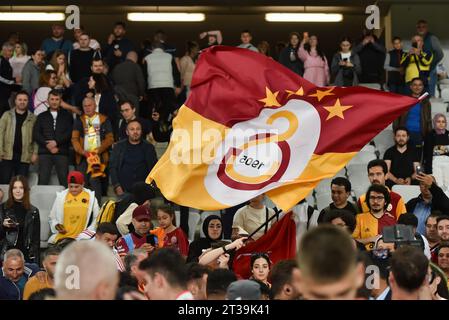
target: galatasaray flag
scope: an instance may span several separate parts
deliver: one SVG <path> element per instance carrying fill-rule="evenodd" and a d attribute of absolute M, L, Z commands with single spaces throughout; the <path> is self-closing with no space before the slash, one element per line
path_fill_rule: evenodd
<path fill-rule="evenodd" d="M 286 212 L 304 198 L 322 179 L 332 177 L 366 144 L 383 129 L 419 100 L 413 98 L 361 87 L 317 87 L 273 60 L 251 50 L 222 46 L 214 46 L 201 53 L 193 77 L 190 96 L 180 109 L 173 122 L 173 133 L 167 150 L 149 174 L 147 184 L 154 180 L 166 198 L 180 205 L 205 210 L 217 210 L 240 204 L 262 193 L 266 193 L 279 208 Z"/>

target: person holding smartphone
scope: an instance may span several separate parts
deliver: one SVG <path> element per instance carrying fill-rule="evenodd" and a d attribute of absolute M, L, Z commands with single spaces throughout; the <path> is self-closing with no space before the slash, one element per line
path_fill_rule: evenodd
<path fill-rule="evenodd" d="M 40 223 L 39 210 L 30 203 L 30 193 L 27 181 L 24 176 L 16 176 L 12 178 L 9 188 L 8 200 L 0 206 L 0 244 L 1 242 L 0 260 L 3 260 L 4 253 L 10 249 L 19 249 L 24 255 L 25 261 L 31 263 L 39 263 L 40 237 Z"/>
<path fill-rule="evenodd" d="M 352 41 L 347 37 L 343 37 L 340 42 L 340 49 L 333 57 L 331 65 L 331 73 L 334 78 L 334 85 L 339 86 L 354 86 L 360 83 L 358 79 L 362 71 L 361 66 L 360 59 L 358 55 L 351 50 L 352 46 Z"/>

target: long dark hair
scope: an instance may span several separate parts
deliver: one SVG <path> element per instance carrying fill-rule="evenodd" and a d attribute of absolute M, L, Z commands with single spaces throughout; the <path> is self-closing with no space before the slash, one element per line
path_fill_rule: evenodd
<path fill-rule="evenodd" d="M 325 60 L 325 56 L 322 50 L 321 49 L 319 42 L 318 41 L 316 48 L 317 54 L 321 57 L 324 62 Z M 307 42 L 304 44 L 304 48 L 310 55 L 311 49 L 311 47 L 309 42 Z M 309 38 L 309 41 L 311 37 L 316 37 L 317 39 L 319 38 L 315 35 L 311 35 Z"/>
<path fill-rule="evenodd" d="M 13 188 L 15 183 L 17 182 L 21 182 L 23 186 L 24 192 L 22 203 L 23 207 L 27 210 L 31 209 L 30 198 L 30 191 L 29 186 L 27 180 L 24 176 L 19 175 L 12 178 L 9 185 L 8 198 L 7 202 L 6 203 L 6 208 L 10 208 L 13 207 L 14 203 Z"/>

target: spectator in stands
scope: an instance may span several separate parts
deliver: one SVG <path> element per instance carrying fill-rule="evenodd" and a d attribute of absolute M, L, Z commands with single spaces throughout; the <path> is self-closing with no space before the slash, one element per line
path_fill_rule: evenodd
<path fill-rule="evenodd" d="M 134 227 L 134 231 L 130 233 L 126 234 L 118 240 L 116 246 L 118 253 L 122 256 L 138 248 L 141 248 L 145 250 L 149 253 L 152 253 L 156 248 L 161 247 L 158 237 L 153 235 L 150 231 L 152 227 L 151 218 L 151 212 L 149 206 L 142 205 L 135 208 L 132 214 L 132 223 Z"/>
<path fill-rule="evenodd" d="M 198 262 L 199 257 L 202 255 L 204 250 L 211 248 L 214 244 L 218 244 L 221 240 L 223 236 L 223 230 L 222 221 L 220 217 L 216 215 L 209 215 L 203 222 L 202 229 L 205 237 L 193 241 L 189 246 L 189 254 L 186 262 Z"/>
<path fill-rule="evenodd" d="M 353 86 L 358 85 L 360 79 L 358 79 L 362 72 L 360 59 L 356 52 L 351 51 L 352 42 L 348 37 L 344 37 L 340 42 L 340 51 L 336 53 L 333 57 L 331 65 L 331 72 L 334 78 L 334 85 L 339 86 Z"/>
<path fill-rule="evenodd" d="M 38 145 L 39 169 L 39 184 L 48 186 L 53 166 L 55 166 L 60 185 L 67 186 L 66 179 L 68 171 L 68 158 L 71 135 L 71 130 L 73 122 L 72 114 L 60 107 L 62 100 L 60 94 L 53 90 L 48 93 L 48 100 L 49 106 L 48 110 L 38 115 L 34 128 L 33 134 L 33 138 Z"/>
<path fill-rule="evenodd" d="M 0 300 L 22 300 L 25 285 L 30 278 L 36 274 L 39 270 L 38 266 L 34 264 L 27 264 L 21 251 L 17 249 L 10 249 L 5 253 L 3 261 L 2 274 L 0 274 Z"/>
<path fill-rule="evenodd" d="M 188 96 L 190 91 L 190 87 L 193 73 L 195 68 L 195 64 L 198 57 L 199 51 L 199 46 L 197 42 L 193 41 L 188 41 L 186 45 L 186 52 L 184 56 L 180 60 L 180 74 L 182 85 L 185 89 L 186 99 Z"/>
<path fill-rule="evenodd" d="M 394 48 L 388 52 L 386 56 L 384 64 L 384 68 L 387 72 L 387 85 L 390 92 L 401 94 L 405 94 L 404 79 L 404 69 L 401 65 L 401 59 L 404 52 L 402 49 L 402 42 L 400 37 L 394 37 L 392 43 Z"/>
<path fill-rule="evenodd" d="M 444 242 L 439 245 L 438 254 L 438 265 L 444 272 L 447 278 L 449 275 L 449 242 Z"/>
<path fill-rule="evenodd" d="M 389 272 L 389 268 L 391 256 L 391 252 L 388 250 L 386 256 L 384 250 L 377 247 L 374 249 L 381 249 L 371 251 L 371 257 L 372 265 L 378 268 L 378 272 L 374 273 L 378 276 L 377 281 L 378 285 L 373 288 L 371 292 L 372 297 L 376 300 L 391 300 L 391 290 L 388 283 Z M 381 242 L 381 240 L 378 241 Z"/>
<path fill-rule="evenodd" d="M 410 200 L 407 204 L 407 212 L 414 213 L 418 219 L 418 225 L 417 229 L 420 234 L 425 235 L 426 227 L 426 222 L 429 216 L 434 212 L 445 213 L 449 213 L 449 198 L 445 194 L 442 189 L 438 187 L 431 175 L 420 174 L 416 177 L 420 182 L 420 186 L 421 194 L 417 197 Z"/>
<path fill-rule="evenodd" d="M 358 209 L 356 205 L 348 201 L 348 200 L 351 195 L 351 190 L 352 186 L 349 180 L 343 177 L 335 177 L 331 182 L 331 193 L 332 203 L 327 207 L 321 210 L 317 222 L 320 223 L 324 221 L 331 210 L 336 209 L 343 209 L 353 213 L 355 216 L 358 212 Z"/>
<path fill-rule="evenodd" d="M 0 172 L 1 174 L 0 183 L 7 184 L 13 176 L 18 175 L 28 176 L 29 164 L 37 162 L 37 145 L 33 141 L 33 130 L 36 119 L 35 115 L 28 110 L 28 94 L 24 91 L 19 91 L 16 95 L 14 108 L 4 113 L 0 120 Z"/>
<path fill-rule="evenodd" d="M 227 288 L 232 282 L 237 281 L 235 274 L 231 271 L 227 269 L 215 269 L 209 273 L 207 280 L 207 289 L 206 287 L 207 295 L 207 300 L 225 300 L 226 296 Z"/>
<path fill-rule="evenodd" d="M 344 229 L 351 235 L 353 234 L 357 224 L 356 217 L 353 213 L 347 210 L 343 209 L 332 209 L 322 222 L 325 223 L 329 223 L 336 226 L 340 227 Z M 366 251 L 365 246 L 361 243 L 354 239 L 353 240 L 354 248 L 355 248 L 361 251 Z"/>
<path fill-rule="evenodd" d="M 414 240 L 418 241 L 424 253 L 428 259 L 431 259 L 431 252 L 429 244 L 427 240 L 423 234 L 417 233 L 418 219 L 413 213 L 406 213 L 402 215 L 401 215 L 396 223 L 407 226 L 411 226 L 414 236 Z"/>
<path fill-rule="evenodd" d="M 207 300 L 207 290 L 206 292 L 207 284 L 207 280 L 210 270 L 206 267 L 194 262 L 187 264 L 188 279 L 187 284 L 187 288 L 194 298 L 194 300 Z"/>
<path fill-rule="evenodd" d="M 438 113 L 433 118 L 433 130 L 425 136 L 423 155 L 424 164 L 426 173 L 431 174 L 432 172 L 439 185 L 446 191 L 449 187 L 449 178 L 448 173 L 449 167 L 449 132 L 447 129 L 447 120 L 445 114 Z"/>
<path fill-rule="evenodd" d="M 210 31 L 202 32 L 199 36 L 200 39 L 204 39 L 206 36 L 208 42 L 206 46 L 202 47 L 202 49 L 203 49 L 216 45 L 220 45 L 223 41 L 223 39 L 222 34 L 220 30 L 212 30 L 214 31 Z"/>
<path fill-rule="evenodd" d="M 300 41 L 300 35 L 296 32 L 292 32 L 289 36 L 289 42 L 287 46 L 280 51 L 279 58 L 279 63 L 280 63 L 294 72 L 299 75 L 302 76 L 304 72 L 304 67 L 303 62 L 299 59 L 298 54 L 298 48 Z"/>
<path fill-rule="evenodd" d="M 303 61 L 304 65 L 304 73 L 303 77 L 307 80 L 320 87 L 325 86 L 329 84 L 329 67 L 327 59 L 318 42 L 318 39 L 316 35 L 311 35 L 310 38 L 306 32 L 305 35 L 300 45 L 298 50 L 298 54 L 299 58 Z"/>
<path fill-rule="evenodd" d="M 375 184 L 385 186 L 385 181 L 388 171 L 388 166 L 384 160 L 372 160 L 367 164 L 368 177 L 371 184 Z M 387 211 L 392 213 L 397 219 L 403 213 L 407 212 L 404 201 L 400 195 L 392 191 L 389 191 L 390 197 L 390 201 L 388 201 L 391 205 L 386 208 Z M 368 212 L 369 210 L 367 203 L 367 200 L 365 194 L 359 197 L 358 206 L 361 212 Z"/>
<path fill-rule="evenodd" d="M 106 170 L 109 160 L 109 149 L 112 145 L 114 141 L 113 135 L 112 126 L 107 116 L 96 112 L 96 104 L 94 98 L 86 97 L 83 101 L 83 106 L 84 114 L 80 117 L 76 119 L 73 128 L 71 141 L 76 154 L 76 161 L 77 169 L 85 174 L 86 180 L 89 188 L 94 191 L 99 204 L 101 203 L 102 189 L 101 182 L 101 178 L 106 177 Z"/>
<path fill-rule="evenodd" d="M 55 246 L 49 248 L 45 251 L 42 264 L 45 271 L 44 274 L 44 282 L 38 276 L 34 276 L 29 279 L 24 287 L 23 300 L 29 300 L 29 297 L 34 293 L 47 288 L 54 288 L 54 277 L 56 265 L 61 251 L 59 247 Z"/>
<path fill-rule="evenodd" d="M 294 277 L 296 290 L 301 293 L 302 297 L 309 300 L 318 299 L 326 300 L 329 299 L 338 299 L 343 300 L 354 299 L 358 288 L 362 286 L 364 278 L 363 265 L 357 261 L 357 254 L 353 246 L 350 236 L 344 231 L 339 228 L 333 226 L 323 225 L 315 228 L 307 232 L 300 243 L 298 259 L 299 270 L 298 275 Z"/>
<path fill-rule="evenodd" d="M 194 298 L 187 288 L 188 275 L 185 261 L 178 251 L 168 248 L 163 248 L 153 253 L 139 264 L 139 269 L 146 271 L 144 276 L 146 280 L 145 291 L 146 296 L 152 300 L 193 300 Z"/>
<path fill-rule="evenodd" d="M 428 260 L 421 250 L 415 247 L 407 246 L 402 246 L 393 253 L 391 260 L 391 269 L 389 279 L 392 295 L 391 300 L 418 300 L 420 288 L 424 285 L 424 281 L 428 281 L 426 276 L 429 264 Z"/>
<path fill-rule="evenodd" d="M 212 264 L 214 267 L 218 265 L 219 268 L 230 269 L 228 263 L 230 259 L 230 255 L 235 253 L 232 252 L 238 250 L 245 245 L 246 236 L 233 241 L 232 243 L 227 243 L 222 246 L 215 249 L 209 250 L 204 252 L 199 258 L 199 263 L 203 265 L 208 265 Z"/>
<path fill-rule="evenodd" d="M 82 79 L 91 76 L 91 69 L 92 61 L 96 58 L 101 58 L 101 53 L 90 46 L 92 40 L 87 33 L 80 34 L 78 39 L 79 43 L 78 48 L 71 51 L 68 61 L 71 80 L 75 83 L 79 82 Z"/>
<path fill-rule="evenodd" d="M 449 241 L 449 216 L 446 214 L 437 218 L 437 224 L 438 234 L 442 242 L 443 241 Z"/>
<path fill-rule="evenodd" d="M 144 182 L 136 182 L 132 188 L 128 206 L 124 212 L 120 214 L 116 222 L 117 227 L 121 234 L 125 235 L 134 230 L 132 222 L 133 211 L 139 206 L 143 205 L 149 208 L 151 201 L 155 196 L 155 192 L 153 188 L 149 185 Z M 117 205 L 116 208 L 117 211 Z"/>
<path fill-rule="evenodd" d="M 136 182 L 145 181 L 148 174 L 157 162 L 157 158 L 155 149 L 153 145 L 142 138 L 142 124 L 137 120 L 131 120 L 127 125 L 127 133 L 128 139 L 124 139 L 116 143 L 112 149 L 109 169 L 111 177 L 111 183 L 117 196 L 121 196 L 126 192 L 130 192 L 133 186 Z"/>
<path fill-rule="evenodd" d="M 179 252 L 185 259 L 188 254 L 189 243 L 186 235 L 182 229 L 176 226 L 176 219 L 174 210 L 169 205 L 165 205 L 158 208 L 157 213 L 157 218 L 159 225 L 159 230 L 163 232 L 164 235 L 162 247 L 167 248 L 173 248 Z"/>
<path fill-rule="evenodd" d="M 57 243 L 63 245 L 75 240 L 83 230 L 88 229 L 92 231 L 96 230 L 96 222 L 99 211 L 99 207 L 95 197 L 94 191 L 84 188 L 84 174 L 78 171 L 71 171 L 67 177 L 68 189 L 56 193 L 56 198 L 49 215 L 49 221 L 52 234 L 47 242 L 53 244 Z"/>
<path fill-rule="evenodd" d="M 260 281 L 265 284 L 269 287 L 271 287 L 271 285 L 268 281 L 268 277 L 270 272 L 271 266 L 271 261 L 267 253 L 253 253 L 251 256 L 250 264 L 251 272 L 251 279 L 257 280 Z"/>
<path fill-rule="evenodd" d="M 436 248 L 439 246 L 440 240 L 437 227 L 437 218 L 440 216 L 436 214 L 430 214 L 426 220 L 425 225 L 425 233 L 424 235 L 428 241 L 432 256 L 434 253 Z"/>
<path fill-rule="evenodd" d="M 408 129 L 410 138 L 410 144 L 416 147 L 419 153 L 419 157 L 421 157 L 421 150 L 424 137 L 432 130 L 431 115 L 431 105 L 429 99 L 427 98 L 419 102 L 393 122 L 393 130 L 400 126 L 406 127 Z M 422 79 L 418 78 L 414 78 L 410 83 L 410 87 L 412 92 L 411 96 L 418 99 L 424 92 L 424 84 Z"/>
<path fill-rule="evenodd" d="M 49 96 L 51 91 L 56 92 L 60 96 L 60 106 L 64 109 L 78 115 L 82 112 L 77 108 L 65 102 L 62 98 L 61 91 L 55 89 L 57 85 L 58 77 L 56 71 L 52 70 L 46 70 L 41 73 L 39 80 L 39 87 L 31 97 L 32 101 L 32 107 L 36 116 L 48 110 L 49 108 Z"/>
<path fill-rule="evenodd" d="M 65 90 L 71 86 L 72 82 L 69 76 L 69 70 L 67 61 L 66 56 L 62 50 L 56 50 L 53 54 L 48 65 L 46 66 L 46 70 L 51 70 L 55 71 L 57 76 L 56 85 L 54 88 L 62 93 L 65 93 Z"/>
<path fill-rule="evenodd" d="M 142 68 L 137 64 L 138 60 L 138 54 L 134 51 L 130 51 L 127 55 L 125 61 L 117 65 L 111 73 L 111 78 L 115 84 L 114 89 L 119 101 L 131 101 L 134 106 L 138 109 L 140 101 L 142 101 L 145 93 L 145 82 Z"/>
<path fill-rule="evenodd" d="M 14 248 L 19 249 L 23 254 L 26 262 L 39 264 L 40 258 L 40 221 L 39 210 L 30 203 L 30 190 L 25 176 L 14 176 L 9 184 L 9 191 L 8 200 L 4 203 L 0 205 L 0 239 L 4 238 L 0 243 L 2 244 L 0 250 L 0 259 L 4 255 L 7 250 Z"/>
<path fill-rule="evenodd" d="M 79 28 L 75 28 L 73 29 L 75 41 L 73 44 L 73 49 L 76 50 L 80 49 L 82 46 L 81 42 L 83 41 L 82 38 L 83 35 L 87 35 L 87 34 L 82 24 Z M 99 52 L 101 48 L 100 43 L 95 39 L 89 37 L 88 46 L 89 47 L 94 50 Z"/>
<path fill-rule="evenodd" d="M 52 37 L 44 40 L 40 48 L 45 52 L 47 58 L 51 58 L 55 50 L 62 50 L 66 56 L 67 56 L 72 49 L 73 48 L 72 41 L 64 39 L 64 25 L 60 23 L 54 23 L 52 26 Z"/>
<path fill-rule="evenodd" d="M 241 43 L 242 44 L 238 45 L 239 48 L 243 48 L 248 49 L 255 52 L 258 52 L 258 49 L 252 44 L 251 43 L 252 39 L 252 35 L 250 31 L 248 30 L 243 30 L 240 35 Z"/>
<path fill-rule="evenodd" d="M 111 72 L 115 66 L 121 62 L 125 61 L 127 55 L 130 51 L 134 50 L 134 46 L 131 41 L 127 38 L 125 38 L 126 32 L 126 26 L 124 22 L 116 22 L 114 26 L 113 32 L 109 36 L 106 45 L 104 49 L 104 56 Z"/>
<path fill-rule="evenodd" d="M 61 300 L 111 300 L 115 298 L 119 279 L 113 255 L 107 246 L 97 241 L 83 241 L 73 243 L 62 252 L 57 263 L 55 273 L 55 289 L 57 294 L 57 298 Z M 66 271 L 77 265 L 80 276 L 77 290 L 66 284 L 71 282 L 74 274 Z"/>
<path fill-rule="evenodd" d="M 13 57 L 11 57 L 9 61 L 11 66 L 13 70 L 13 78 L 16 79 L 17 83 L 22 83 L 22 71 L 25 64 L 30 58 L 30 56 L 26 54 L 28 53 L 28 48 L 25 42 L 20 42 L 14 45 L 14 53 Z"/>
<path fill-rule="evenodd" d="M 9 99 L 12 92 L 16 87 L 15 85 L 20 82 L 20 78 L 15 79 L 13 76 L 13 70 L 11 65 L 10 60 L 13 54 L 14 47 L 6 42 L 2 47 L 2 56 L 0 56 L 0 117 L 5 112 L 10 109 L 9 103 Z"/>
<path fill-rule="evenodd" d="M 300 295 L 293 283 L 294 274 L 298 273 L 299 269 L 297 264 L 295 260 L 281 260 L 276 263 L 272 268 L 270 277 L 272 286 L 271 287 L 271 300 L 297 300 Z"/>
<path fill-rule="evenodd" d="M 34 100 L 32 96 L 35 90 L 39 89 L 39 82 L 41 71 L 43 70 L 45 57 L 45 52 L 42 50 L 35 50 L 31 52 L 31 59 L 28 60 L 23 67 L 21 76 L 22 82 L 22 88 L 26 91 L 30 98 L 30 100 Z"/>
<path fill-rule="evenodd" d="M 181 91 L 181 85 L 179 71 L 174 58 L 168 53 L 164 52 L 163 48 L 161 43 L 156 42 L 152 44 L 153 52 L 144 58 L 144 62 L 146 65 L 148 77 L 148 99 L 150 102 L 149 108 L 154 111 L 157 111 L 162 117 L 162 119 L 167 120 L 169 116 L 176 108 L 176 97 Z"/>
<path fill-rule="evenodd" d="M 353 49 L 354 53 L 358 54 L 360 61 L 362 71 L 358 80 L 363 83 L 378 83 L 381 88 L 384 80 L 383 64 L 385 59 L 385 48 L 382 44 L 378 37 L 374 34 L 374 30 L 364 29 L 362 39 Z"/>
<path fill-rule="evenodd" d="M 275 214 L 274 210 L 265 206 L 263 202 L 265 195 L 261 194 L 250 200 L 249 199 L 249 204 L 239 209 L 235 214 L 233 219 L 232 232 L 232 238 L 234 239 L 238 237 L 238 234 L 245 233 L 249 235 L 251 234 L 264 223 Z M 267 232 L 269 228 L 273 225 L 274 221 L 273 220 L 251 237 L 251 238 L 256 240 L 258 239 Z"/>
<path fill-rule="evenodd" d="M 123 262 L 121 258 L 118 254 L 115 248 L 115 244 L 120 234 L 115 224 L 110 222 L 103 222 L 99 223 L 98 224 L 95 232 L 89 229 L 87 229 L 81 232 L 76 239 L 77 241 L 88 240 L 94 240 L 102 242 L 106 244 L 113 252 L 117 267 L 118 271 L 122 272 L 126 270 Z"/>
<path fill-rule="evenodd" d="M 119 141 L 124 139 L 128 139 L 127 130 L 128 123 L 132 121 L 137 121 L 141 124 L 142 134 L 142 140 L 148 140 L 148 136 L 152 130 L 152 122 L 145 118 L 137 116 L 137 111 L 136 107 L 133 102 L 128 100 L 124 100 L 119 103 L 120 112 L 122 117 L 118 123 L 118 128 L 114 131 L 117 131 L 117 140 Z"/>
<path fill-rule="evenodd" d="M 419 20 L 417 23 L 416 28 L 417 33 L 423 38 L 423 48 L 428 51 L 432 52 L 433 58 L 430 66 L 429 93 L 431 97 L 435 96 L 435 88 L 437 80 L 437 76 L 436 67 L 443 59 L 444 55 L 439 39 L 433 34 L 428 31 L 428 25 L 427 21 L 423 20 Z"/>
<path fill-rule="evenodd" d="M 127 253 L 124 257 L 125 271 L 120 273 L 120 282 L 119 287 L 130 286 L 138 290 L 142 293 L 144 293 L 144 287 L 145 281 L 144 276 L 144 272 L 139 269 L 140 262 L 148 258 L 148 253 L 144 248 L 139 248 Z"/>
<path fill-rule="evenodd" d="M 153 109 L 151 116 L 152 122 L 151 128 L 153 129 L 151 133 L 153 138 L 156 142 L 169 142 L 171 135 L 173 131 L 173 127 L 172 122 L 174 117 L 171 113 L 167 119 L 163 118 L 157 110 Z"/>
<path fill-rule="evenodd" d="M 430 71 L 430 67 L 434 58 L 432 52 L 424 48 L 424 44 L 422 36 L 416 35 L 411 38 L 412 46 L 408 52 L 404 52 L 401 58 L 401 65 L 405 71 L 405 82 L 410 85 L 412 80 L 416 78 L 420 78 L 423 82 L 423 87 L 427 92 L 429 88 L 428 86 Z"/>
<path fill-rule="evenodd" d="M 258 52 L 267 57 L 271 57 L 270 54 L 270 46 L 268 42 L 264 40 L 260 42 L 259 42 L 257 46 Z"/>
<path fill-rule="evenodd" d="M 261 287 L 257 281 L 251 280 L 238 280 L 228 285 L 226 296 L 226 300 L 262 300 Z"/>
<path fill-rule="evenodd" d="M 395 145 L 386 150 L 384 156 L 384 160 L 388 167 L 387 179 L 385 184 L 390 188 L 397 184 L 400 185 L 406 185 L 417 184 L 416 175 L 416 168 L 420 163 L 416 149 L 413 145 L 408 145 L 409 138 L 409 130 L 405 127 L 396 127 L 394 131 L 394 137 Z"/>
<path fill-rule="evenodd" d="M 397 223 L 397 218 L 388 209 L 390 202 L 390 193 L 385 186 L 377 184 L 373 184 L 369 188 L 366 194 L 367 204 L 369 211 L 364 211 L 356 216 L 356 220 L 357 222 L 356 227 L 353 233 L 353 237 L 358 241 L 365 245 L 367 250 L 371 250 L 375 242 L 381 235 L 384 227 L 394 225 Z"/>
<path fill-rule="evenodd" d="M 153 37 L 153 42 L 156 43 L 160 43 L 162 46 L 163 51 L 170 54 L 176 59 L 178 59 L 177 56 L 176 52 L 177 50 L 175 46 L 168 43 L 167 40 L 167 34 L 162 29 L 158 29 L 155 33 Z M 148 52 L 152 54 L 152 51 Z"/>

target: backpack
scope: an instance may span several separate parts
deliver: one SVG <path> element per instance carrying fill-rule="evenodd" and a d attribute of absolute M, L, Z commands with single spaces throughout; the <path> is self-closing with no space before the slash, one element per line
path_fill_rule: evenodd
<path fill-rule="evenodd" d="M 133 201 L 133 197 L 130 195 L 128 195 L 117 201 L 111 200 L 106 201 L 101 207 L 96 221 L 97 225 L 104 222 L 110 222 L 115 224 L 118 218 L 128 207 Z"/>

